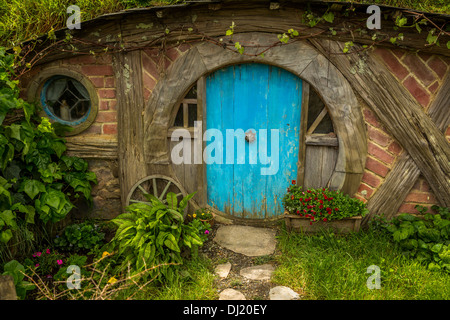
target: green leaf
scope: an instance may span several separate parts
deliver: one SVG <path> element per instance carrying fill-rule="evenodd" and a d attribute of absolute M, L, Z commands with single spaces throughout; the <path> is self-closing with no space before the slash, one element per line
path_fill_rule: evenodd
<path fill-rule="evenodd" d="M 20 192 L 23 191 L 32 199 L 41 192 L 45 192 L 46 191 L 45 187 L 40 181 L 36 180 L 27 180 L 25 181 L 24 181 L 20 189 L 19 190 Z"/>
<path fill-rule="evenodd" d="M 13 235 L 12 236 L 12 231 L 10 229 L 6 229 L 8 230 L 0 231 L 0 243 L 6 243 L 11 239 Z"/>
<path fill-rule="evenodd" d="M 177 252 L 180 252 L 180 250 L 178 246 L 177 242 L 175 238 L 172 234 L 169 233 L 166 238 L 164 242 L 164 246 L 165 245 L 170 249 Z"/>
<path fill-rule="evenodd" d="M 430 250 L 435 253 L 439 253 L 442 249 L 443 248 L 443 244 L 442 243 L 438 243 L 438 244 L 433 245 Z"/>
<path fill-rule="evenodd" d="M 446 44 L 448 49 L 450 50 L 450 41 L 448 41 L 447 44 Z"/>
<path fill-rule="evenodd" d="M 177 209 L 177 206 L 178 202 L 176 194 L 172 192 L 169 192 L 167 195 L 167 200 L 168 208 L 173 209 Z"/>
<path fill-rule="evenodd" d="M 195 192 L 193 193 L 192 193 L 183 198 L 180 202 L 179 207 L 179 211 L 182 212 L 183 212 L 187 205 L 190 199 L 191 199 L 195 196 L 196 192 Z"/>
<path fill-rule="evenodd" d="M 16 218 L 14 213 L 10 210 L 6 210 L 1 212 L 0 213 L 0 219 L 4 221 L 7 226 L 14 228 L 17 226 L 15 220 Z"/>
<path fill-rule="evenodd" d="M 334 16 L 333 12 L 328 12 L 323 15 L 323 19 L 328 22 L 331 23 L 334 21 Z"/>

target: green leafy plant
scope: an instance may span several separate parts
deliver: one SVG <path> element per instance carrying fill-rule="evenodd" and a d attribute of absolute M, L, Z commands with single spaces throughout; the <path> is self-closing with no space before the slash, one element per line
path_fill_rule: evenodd
<path fill-rule="evenodd" d="M 8 243 L 17 227 L 17 219 L 21 219 L 30 224 L 35 223 L 35 214 L 43 223 L 60 221 L 71 211 L 76 201 L 81 197 L 92 203 L 91 190 L 91 183 L 97 183 L 95 174 L 88 171 L 88 163 L 83 159 L 64 155 L 66 148 L 64 139 L 59 136 L 61 132 L 69 129 L 56 123 L 52 124 L 47 118 L 37 118 L 35 105 L 30 104 L 19 98 L 18 82 L 13 80 L 14 70 L 14 57 L 0 47 L 0 220 L 0 243 Z"/>
<path fill-rule="evenodd" d="M 84 250 L 93 250 L 103 245 L 103 241 L 105 237 L 105 233 L 101 232 L 101 230 L 99 226 L 89 221 L 84 222 L 70 225 L 65 228 L 61 236 L 55 238 L 54 242 L 55 246 L 65 251 L 78 252 Z"/>
<path fill-rule="evenodd" d="M 135 203 L 127 207 L 127 211 L 111 221 L 118 226 L 115 236 L 111 241 L 109 251 L 116 250 L 124 259 L 120 269 L 124 270 L 129 264 L 136 273 L 150 266 L 162 265 L 161 267 L 150 272 L 150 276 L 163 280 L 171 281 L 175 278 L 174 265 L 183 264 L 181 253 L 183 247 L 192 248 L 204 244 L 199 236 L 198 229 L 191 224 L 184 224 L 183 213 L 189 201 L 195 194 L 190 194 L 182 199 L 179 204 L 175 193 L 169 192 L 166 198 L 167 205 L 152 195 L 148 195 L 149 203 Z"/>
<path fill-rule="evenodd" d="M 402 214 L 392 219 L 389 224 L 382 226 L 392 238 L 394 242 L 400 246 L 405 256 L 416 259 L 422 263 L 426 264 L 430 270 L 442 269 L 450 273 L 450 213 L 449 209 L 436 206 L 432 206 L 432 209 L 438 212 L 437 214 L 428 213 L 426 208 L 422 206 L 415 206 L 421 215 L 419 216 L 408 214 Z"/>
<path fill-rule="evenodd" d="M 3 267 L 4 270 L 3 275 L 10 275 L 13 277 L 17 297 L 22 300 L 26 298 L 27 291 L 33 290 L 36 287 L 29 282 L 23 280 L 25 276 L 25 268 L 22 264 L 15 260 L 8 261 Z"/>
<path fill-rule="evenodd" d="M 292 185 L 288 188 L 283 200 L 284 206 L 289 213 L 305 217 L 310 219 L 310 224 L 319 220 L 326 222 L 331 220 L 340 219 L 356 216 L 363 216 L 368 213 L 365 203 L 355 198 L 353 198 L 339 191 L 330 190 L 326 188 L 318 189 L 305 189 L 301 186 L 296 185 L 295 180 L 293 180 Z"/>

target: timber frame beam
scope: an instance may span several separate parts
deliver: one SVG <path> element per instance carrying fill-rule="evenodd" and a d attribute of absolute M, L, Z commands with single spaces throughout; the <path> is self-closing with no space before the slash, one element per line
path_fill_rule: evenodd
<path fill-rule="evenodd" d="M 440 128 L 449 124 L 448 106 L 449 82 L 448 77 L 442 88 L 428 116 L 407 90 L 401 85 L 387 69 L 373 54 L 360 55 L 356 54 L 348 55 L 332 54 L 343 51 L 343 43 L 328 40 L 310 39 L 311 43 L 335 65 L 358 92 L 365 102 L 387 128 L 408 154 L 401 158 L 388 179 L 388 184 L 379 190 L 380 196 L 375 193 L 367 205 L 373 209 L 372 215 L 384 213 L 376 210 L 382 210 L 392 214 L 396 206 L 404 200 L 398 197 L 397 191 L 404 197 L 408 194 L 403 190 L 409 187 L 400 182 L 408 175 L 408 171 L 411 170 L 408 180 L 412 186 L 420 173 L 425 177 L 433 191 L 440 205 L 450 207 L 450 146 Z M 439 124 L 433 121 L 437 117 L 441 120 Z"/>

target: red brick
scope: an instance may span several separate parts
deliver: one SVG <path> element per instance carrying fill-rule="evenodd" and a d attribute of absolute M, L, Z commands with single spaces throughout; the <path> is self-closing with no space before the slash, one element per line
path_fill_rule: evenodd
<path fill-rule="evenodd" d="M 432 56 L 432 54 L 424 52 L 418 52 L 418 56 L 425 62 L 429 60 Z"/>
<path fill-rule="evenodd" d="M 89 77 L 89 79 L 93 84 L 95 87 L 100 88 L 104 87 L 104 78 L 102 77 Z"/>
<path fill-rule="evenodd" d="M 109 100 L 109 109 L 112 110 L 117 110 L 117 100 Z"/>
<path fill-rule="evenodd" d="M 417 204 L 403 203 L 400 207 L 398 211 L 400 213 L 405 213 L 416 214 L 419 212 L 415 209 L 415 205 Z"/>
<path fill-rule="evenodd" d="M 85 65 L 87 66 L 82 66 L 82 73 L 88 76 L 112 76 L 113 74 L 113 69 L 111 65 Z"/>
<path fill-rule="evenodd" d="M 143 92 L 143 96 L 145 101 L 147 101 L 149 98 L 151 94 L 151 91 L 144 87 Z"/>
<path fill-rule="evenodd" d="M 107 123 L 116 122 L 117 120 L 117 112 L 113 111 L 108 111 L 104 112 L 98 112 L 96 119 L 96 122 L 101 123 Z"/>
<path fill-rule="evenodd" d="M 156 84 L 156 82 L 147 72 L 143 72 L 143 82 L 144 88 L 146 88 L 150 91 L 152 91 Z"/>
<path fill-rule="evenodd" d="M 393 141 L 389 146 L 387 150 L 392 153 L 398 155 L 402 152 L 403 148 L 395 141 Z"/>
<path fill-rule="evenodd" d="M 358 192 L 359 193 L 365 197 L 366 199 L 370 198 L 373 193 L 373 189 L 367 185 L 363 183 L 361 183 L 359 187 Z M 365 195 L 361 192 L 365 191 L 366 194 Z"/>
<path fill-rule="evenodd" d="M 363 203 L 367 203 L 368 200 L 364 198 L 359 196 L 360 195 L 355 195 L 354 198 L 355 198 L 363 202 Z"/>
<path fill-rule="evenodd" d="M 435 93 L 439 86 L 439 82 L 437 81 L 436 80 L 433 84 L 428 87 L 428 89 L 431 91 L 429 92 Z"/>
<path fill-rule="evenodd" d="M 364 109 L 363 111 L 364 117 L 366 121 L 367 122 L 373 126 L 377 128 L 380 128 L 381 126 L 381 124 L 376 116 L 372 111 L 368 109 Z"/>
<path fill-rule="evenodd" d="M 112 99 L 116 97 L 116 91 L 113 89 L 100 89 L 102 90 L 98 90 L 99 97 L 103 99 Z"/>
<path fill-rule="evenodd" d="M 447 70 L 447 66 L 446 65 L 439 57 L 435 56 L 426 64 L 442 79 L 445 75 Z"/>
<path fill-rule="evenodd" d="M 92 124 L 91 126 L 84 131 L 83 130 L 83 134 L 101 134 L 101 125 L 97 124 Z"/>
<path fill-rule="evenodd" d="M 425 179 L 423 179 L 421 184 L 420 189 L 423 192 L 428 192 L 430 191 L 430 187 L 428 183 Z"/>
<path fill-rule="evenodd" d="M 394 53 L 395 56 L 399 59 L 400 59 L 404 56 L 405 52 L 404 50 L 398 49 L 390 49 L 392 53 Z"/>
<path fill-rule="evenodd" d="M 182 44 L 178 46 L 178 50 L 182 53 L 186 52 L 187 51 L 191 48 L 191 45 L 186 43 L 182 43 Z"/>
<path fill-rule="evenodd" d="M 105 77 L 104 80 L 104 87 L 107 88 L 114 88 L 115 86 L 115 81 L 114 77 Z"/>
<path fill-rule="evenodd" d="M 370 186 L 375 188 L 379 186 L 381 182 L 381 179 L 372 173 L 365 171 L 362 178 L 362 181 Z"/>
<path fill-rule="evenodd" d="M 371 142 L 369 142 L 368 145 L 368 153 L 377 159 L 382 161 L 388 164 L 391 164 L 394 160 L 394 156 L 393 156 L 378 146 Z"/>
<path fill-rule="evenodd" d="M 142 59 L 143 69 L 154 77 L 157 78 L 159 77 L 159 74 L 157 66 L 154 60 L 146 54 L 144 52 L 142 55 Z"/>
<path fill-rule="evenodd" d="M 404 85 L 417 101 L 424 107 L 428 105 L 430 98 L 429 94 L 426 91 L 423 87 L 423 86 L 418 83 L 414 78 L 410 76 L 403 83 Z"/>
<path fill-rule="evenodd" d="M 380 162 L 370 157 L 367 157 L 365 168 L 382 177 L 385 177 L 389 171 L 390 170 L 387 166 Z"/>
<path fill-rule="evenodd" d="M 84 54 L 86 55 L 82 55 L 72 58 L 71 57 L 68 61 L 69 64 L 95 64 L 97 61 L 96 57 L 94 55 L 90 54 Z"/>
<path fill-rule="evenodd" d="M 376 48 L 375 53 L 379 55 L 383 60 L 391 71 L 393 72 L 395 76 L 401 80 L 403 80 L 409 73 L 407 69 L 403 66 L 392 52 L 386 49 L 380 48 Z"/>
<path fill-rule="evenodd" d="M 180 54 L 176 47 L 172 48 L 171 48 L 165 52 L 165 54 L 172 62 L 176 60 Z"/>
<path fill-rule="evenodd" d="M 117 124 L 104 124 L 103 127 L 103 134 L 117 134 Z"/>
<path fill-rule="evenodd" d="M 436 203 L 436 200 L 433 194 L 429 193 L 423 193 L 411 192 L 406 196 L 405 201 L 406 202 L 421 203 L 425 203 L 432 204 Z"/>
<path fill-rule="evenodd" d="M 378 130 L 373 127 L 369 125 L 368 127 L 368 131 L 369 139 L 373 141 L 382 146 L 387 146 L 389 143 L 391 139 L 390 137 L 383 132 L 382 131 Z"/>
<path fill-rule="evenodd" d="M 106 111 L 104 110 L 109 110 L 109 101 L 105 100 L 101 100 L 99 104 L 99 110 Z"/>
<path fill-rule="evenodd" d="M 427 66 L 417 55 L 413 54 L 406 54 L 402 61 L 407 65 L 407 66 L 410 70 L 421 82 L 425 84 L 425 86 L 428 86 L 435 81 L 436 77 L 433 73 Z"/>

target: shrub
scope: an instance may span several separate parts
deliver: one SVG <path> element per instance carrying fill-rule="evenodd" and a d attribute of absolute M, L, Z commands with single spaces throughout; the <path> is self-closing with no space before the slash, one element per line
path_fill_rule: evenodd
<path fill-rule="evenodd" d="M 12 260 L 5 264 L 3 268 L 4 270 L 3 275 L 11 275 L 13 278 L 17 297 L 22 300 L 26 298 L 27 291 L 32 290 L 36 287 L 29 282 L 23 280 L 25 276 L 25 267 L 16 260 Z"/>
<path fill-rule="evenodd" d="M 28 103 L 19 98 L 18 81 L 12 80 L 14 73 L 14 56 L 6 53 L 4 49 L 0 47 L 0 245 L 7 243 L 13 236 L 13 232 L 17 230 L 18 220 L 31 224 L 35 224 L 35 214 L 45 224 L 49 222 L 56 222 L 64 219 L 74 206 L 75 201 L 80 198 L 84 198 L 90 203 L 92 202 L 91 191 L 91 183 L 97 183 L 95 174 L 88 171 L 88 164 L 84 159 L 63 155 L 66 150 L 65 140 L 58 135 L 69 128 L 56 124 L 51 124 L 47 118 L 38 118 L 36 114 L 36 106 Z M 4 122 L 7 117 L 8 123 Z"/>
<path fill-rule="evenodd" d="M 73 224 L 66 227 L 63 232 L 61 236 L 55 238 L 54 242 L 55 246 L 65 251 L 78 252 L 84 250 L 94 250 L 98 248 L 103 244 L 103 240 L 105 236 L 105 233 L 101 232 L 100 227 L 92 222 L 87 221 L 77 224 Z"/>
<path fill-rule="evenodd" d="M 368 212 L 365 203 L 355 198 L 353 198 L 339 191 L 330 190 L 326 188 L 318 189 L 305 189 L 301 186 L 296 185 L 294 180 L 292 185 L 288 188 L 283 200 L 283 204 L 286 210 L 292 214 L 297 214 L 309 218 L 312 223 L 319 220 L 326 221 L 337 219 L 341 219 L 356 216 L 363 216 Z"/>
<path fill-rule="evenodd" d="M 432 205 L 432 209 L 439 213 L 433 214 L 427 212 L 427 208 L 420 206 L 416 206 L 421 216 L 416 216 L 409 214 L 402 214 L 392 219 L 389 224 L 384 225 L 384 228 L 391 237 L 395 243 L 399 245 L 405 256 L 416 259 L 420 262 L 427 265 L 430 270 L 437 270 L 442 269 L 450 273 L 450 215 L 449 208 L 444 208 Z"/>
<path fill-rule="evenodd" d="M 119 255 L 123 256 L 124 260 L 121 266 L 121 270 L 125 270 L 129 263 L 135 273 L 149 267 L 160 265 L 162 266 L 149 272 L 151 276 L 161 280 L 173 281 L 175 276 L 174 265 L 182 264 L 183 260 L 181 256 L 182 248 L 187 247 L 192 248 L 204 244 L 199 236 L 197 228 L 191 224 L 185 224 L 182 214 L 193 194 L 187 196 L 181 200 L 179 204 L 176 195 L 171 192 L 167 194 L 166 204 L 152 195 L 148 195 L 150 203 L 135 203 L 127 207 L 127 211 L 111 221 L 118 226 L 115 236 L 111 241 L 109 251 L 117 250 Z"/>

